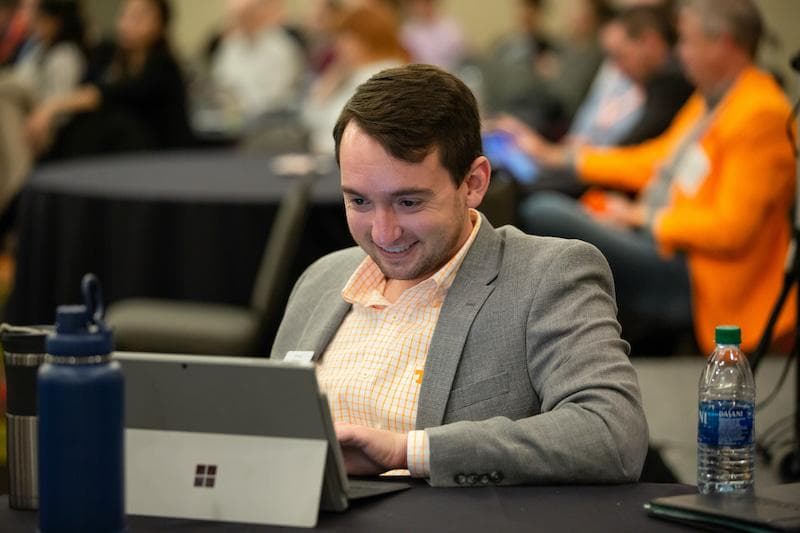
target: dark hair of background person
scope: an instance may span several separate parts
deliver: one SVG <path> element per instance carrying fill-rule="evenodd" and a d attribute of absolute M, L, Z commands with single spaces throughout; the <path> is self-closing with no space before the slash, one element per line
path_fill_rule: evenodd
<path fill-rule="evenodd" d="M 162 46 L 164 47 L 168 47 L 168 39 L 169 29 L 172 19 L 172 8 L 168 0 L 146 0 L 157 10 L 160 19 L 162 32 L 160 38 L 154 43 L 154 47 Z"/>
<path fill-rule="evenodd" d="M 639 5 L 626 8 L 619 12 L 616 18 L 631 38 L 639 38 L 646 30 L 653 30 L 657 32 L 670 47 L 675 45 L 677 38 L 673 15 L 667 8 L 655 5 Z"/>
<path fill-rule="evenodd" d="M 462 183 L 473 161 L 482 154 L 479 114 L 475 98 L 466 85 L 453 75 L 430 65 L 415 64 L 382 71 L 357 88 L 355 93 L 343 108 L 333 131 L 336 150 L 336 160 L 339 161 L 340 144 L 346 126 L 353 120 L 364 133 L 377 141 L 395 158 L 412 163 L 418 163 L 437 148 L 441 163 L 458 187 Z"/>
<path fill-rule="evenodd" d="M 64 42 L 74 43 L 79 49 L 85 52 L 87 48 L 85 25 L 83 16 L 80 5 L 76 1 L 66 0 L 45 0 L 39 6 L 39 10 L 40 16 L 52 17 L 58 21 L 59 27 L 58 33 L 56 37 L 48 47 L 51 48 L 57 44 Z"/>
<path fill-rule="evenodd" d="M 601 26 L 615 17 L 616 11 L 612 5 L 610 4 L 608 0 L 589 0 L 588 3 L 595 15 L 598 26 Z"/>
<path fill-rule="evenodd" d="M 752 0 L 684 0 L 680 3 L 682 8 L 691 10 L 702 20 L 704 32 L 710 36 L 717 36 L 723 33 L 729 33 L 734 42 L 747 52 L 754 59 L 764 33 L 764 23 L 760 11 Z"/>
<path fill-rule="evenodd" d="M 172 9 L 167 0 L 146 0 L 157 12 L 160 23 L 161 32 L 157 39 L 152 44 L 148 53 L 148 57 L 159 55 L 171 56 L 172 54 L 168 41 L 169 27 L 172 17 Z M 131 70 L 128 54 L 120 47 L 116 47 L 114 53 L 112 62 L 114 71 L 120 78 L 126 78 L 135 74 Z M 102 58 L 103 50 L 101 45 L 98 49 L 98 55 Z"/>
<path fill-rule="evenodd" d="M 164 30 L 164 39 L 166 39 L 167 31 L 171 23 L 172 19 L 172 9 L 170 3 L 166 0 L 149 0 L 157 10 Z"/>

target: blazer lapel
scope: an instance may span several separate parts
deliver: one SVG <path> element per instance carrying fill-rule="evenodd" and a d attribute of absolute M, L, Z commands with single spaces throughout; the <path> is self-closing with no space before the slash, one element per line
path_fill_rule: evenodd
<path fill-rule="evenodd" d="M 300 338 L 305 340 L 303 349 L 314 350 L 314 360 L 318 360 L 338 330 L 346 315 L 351 310 L 351 304 L 345 301 L 341 296 L 341 290 L 335 289 L 320 295 L 319 303 L 312 312 Z"/>
<path fill-rule="evenodd" d="M 484 216 L 479 231 L 446 296 L 429 348 L 419 395 L 416 428 L 421 429 L 441 425 L 453 381 L 468 333 L 478 312 L 494 288 L 493 282 L 497 277 L 501 252 L 501 239 Z"/>

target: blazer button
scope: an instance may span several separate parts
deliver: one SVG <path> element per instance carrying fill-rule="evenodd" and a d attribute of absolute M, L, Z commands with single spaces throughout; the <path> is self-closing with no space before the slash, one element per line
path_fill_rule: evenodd
<path fill-rule="evenodd" d="M 460 473 L 454 476 L 454 480 L 456 484 L 461 485 L 465 484 L 467 480 L 467 476 L 462 473 Z"/>
<path fill-rule="evenodd" d="M 477 474 L 473 473 L 472 473 L 467 476 L 467 483 L 470 485 L 475 485 L 478 481 L 479 478 Z"/>
<path fill-rule="evenodd" d="M 501 482 L 504 478 L 502 472 L 498 471 L 494 471 L 490 473 L 489 478 L 493 483 L 497 484 Z"/>
<path fill-rule="evenodd" d="M 484 486 L 489 484 L 490 480 L 489 476 L 488 474 L 484 474 L 480 476 L 479 483 Z"/>

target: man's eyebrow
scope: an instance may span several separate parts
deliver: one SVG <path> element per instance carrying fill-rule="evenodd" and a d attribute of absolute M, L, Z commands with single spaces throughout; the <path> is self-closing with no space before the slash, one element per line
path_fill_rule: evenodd
<path fill-rule="evenodd" d="M 391 197 L 414 196 L 421 196 L 428 197 L 433 195 L 433 191 L 427 188 L 407 188 L 401 189 L 391 192 Z M 354 196 L 365 196 L 354 189 L 347 187 L 341 187 L 343 194 Z"/>
<path fill-rule="evenodd" d="M 425 188 L 405 188 L 393 192 L 392 195 L 394 197 L 409 196 L 422 196 L 426 197 L 434 195 L 432 190 Z"/>

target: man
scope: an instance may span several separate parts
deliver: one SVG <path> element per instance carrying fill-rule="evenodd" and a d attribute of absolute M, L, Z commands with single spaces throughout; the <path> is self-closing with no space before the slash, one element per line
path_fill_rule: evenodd
<path fill-rule="evenodd" d="M 606 109 L 598 109 L 591 124 L 587 124 L 584 115 L 580 114 L 567 142 L 559 144 L 549 143 L 521 122 L 507 116 L 497 121 L 497 127 L 513 133 L 517 144 L 536 158 L 542 158 L 545 167 L 532 187 L 532 191 L 555 190 L 576 196 L 585 191 L 587 185 L 579 180 L 573 169 L 546 168 L 552 151 L 560 152 L 582 144 L 599 145 L 631 145 L 643 142 L 663 133 L 694 90 L 686 79 L 673 53 L 676 37 L 671 14 L 664 6 L 638 5 L 622 10 L 604 29 L 602 42 L 609 62 L 638 87 L 644 97 L 641 109 L 635 107 L 637 100 L 627 92 L 607 102 Z M 621 127 L 628 128 L 617 140 Z M 630 120 L 630 126 L 624 126 Z"/>
<path fill-rule="evenodd" d="M 629 133 L 622 138 L 618 144 L 627 145 L 642 142 L 658 135 L 666 129 L 675 115 L 689 97 L 693 88 L 686 79 L 673 53 L 676 40 L 673 18 L 666 6 L 638 5 L 623 10 L 615 19 L 620 31 L 614 31 L 606 43 L 606 51 L 610 60 L 644 92 L 645 98 L 644 106 L 640 119 Z"/>
<path fill-rule="evenodd" d="M 438 486 L 499 484 L 634 481 L 639 477 L 648 437 L 635 373 L 627 358 L 627 344 L 620 339 L 610 274 L 600 253 L 585 243 L 527 236 L 510 226 L 496 230 L 476 211 L 489 185 L 490 164 L 481 154 L 480 121 L 474 97 L 460 80 L 432 66 L 414 65 L 382 71 L 360 86 L 342 112 L 334 131 L 349 229 L 359 246 L 323 257 L 303 274 L 293 291 L 271 353 L 272 358 L 283 358 L 288 350 L 312 351 L 319 357 L 318 380 L 329 399 L 349 474 L 364 475 L 404 468 Z"/>
<path fill-rule="evenodd" d="M 529 233 L 585 239 L 600 247 L 614 271 L 622 327 L 643 326 L 647 329 L 692 326 L 703 350 L 711 351 L 715 324 L 732 323 L 742 326 L 744 350 L 755 348 L 781 287 L 783 269 L 790 239 L 789 209 L 794 195 L 794 159 L 785 124 L 791 112 L 787 100 L 771 76 L 757 69 L 753 63 L 762 30 L 761 16 L 751 0 L 691 0 L 684 3 L 679 18 L 679 52 L 687 75 L 698 88 L 664 134 L 646 143 L 630 147 L 604 150 L 586 147 L 573 152 L 542 150 L 537 154 L 543 163 L 572 166 L 586 183 L 640 192 L 638 201 L 632 203 L 621 197 L 608 196 L 587 212 L 569 199 L 553 195 L 536 196 L 523 205 L 521 216 Z M 776 328 L 776 340 L 793 334 L 795 305 L 786 305 Z"/>

